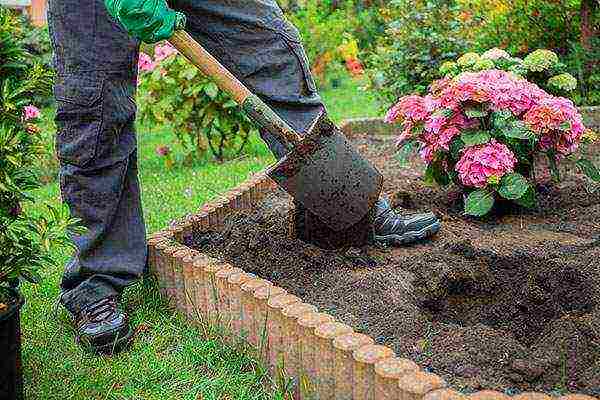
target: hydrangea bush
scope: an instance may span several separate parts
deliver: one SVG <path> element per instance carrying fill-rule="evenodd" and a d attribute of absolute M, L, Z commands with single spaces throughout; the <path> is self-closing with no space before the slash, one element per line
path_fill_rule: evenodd
<path fill-rule="evenodd" d="M 566 65 L 560 62 L 559 57 L 554 52 L 544 49 L 535 50 L 523 58 L 514 57 L 506 51 L 498 48 L 493 48 L 480 54 L 473 52 L 465 53 L 454 61 L 446 61 L 440 66 L 439 71 L 442 76 L 452 78 L 463 72 L 475 72 L 493 69 L 497 69 L 511 72 L 534 83 L 551 94 L 568 97 L 573 94 L 577 86 L 577 79 L 567 72 Z"/>
<path fill-rule="evenodd" d="M 513 201 L 522 206 L 531 207 L 535 205 L 534 164 L 538 154 L 546 154 L 554 176 L 558 176 L 558 163 L 568 158 L 574 161 L 580 170 L 596 182 L 600 182 L 600 174 L 594 165 L 584 157 L 576 156 L 578 149 L 595 136 L 585 128 L 580 113 L 569 99 L 554 96 L 514 73 L 496 69 L 475 72 L 462 72 L 452 78 L 446 77 L 433 82 L 426 96 L 411 95 L 403 97 L 388 111 L 386 122 L 401 124 L 402 130 L 397 142 L 405 154 L 416 147 L 427 166 L 425 181 L 442 185 L 455 184 L 465 192 L 465 213 L 481 217 L 489 212 L 498 198 Z M 471 56 L 469 63 L 479 62 L 479 57 Z"/>
<path fill-rule="evenodd" d="M 204 154 L 208 148 L 216 160 L 222 161 L 229 157 L 236 157 L 242 152 L 249 139 L 250 134 L 256 131 L 255 126 L 234 100 L 181 55 L 167 42 L 156 44 L 153 49 L 153 57 L 141 51 L 138 62 L 138 96 L 142 121 L 155 125 L 169 125 L 186 151 L 186 160 L 190 162 Z M 170 167 L 173 163 L 168 146 L 164 145 L 157 149 L 157 153 L 165 158 L 165 166 Z"/>
<path fill-rule="evenodd" d="M 29 64 L 31 56 L 24 47 L 18 30 L 20 22 L 9 10 L 0 8 L 0 225 L 0 287 L 10 284 L 15 287 L 21 279 L 36 283 L 41 277 L 41 269 L 54 261 L 49 255 L 51 246 L 71 246 L 66 232 L 81 232 L 77 225 L 79 221 L 70 217 L 67 206 L 59 207 L 48 205 L 43 209 L 44 213 L 36 212 L 31 205 L 37 201 L 31 192 L 42 185 L 33 168 L 44 148 L 39 126 L 41 112 L 33 103 L 33 99 L 49 95 L 51 78 L 47 69 L 39 63 Z M 0 290 L 0 304 L 3 299 Z"/>

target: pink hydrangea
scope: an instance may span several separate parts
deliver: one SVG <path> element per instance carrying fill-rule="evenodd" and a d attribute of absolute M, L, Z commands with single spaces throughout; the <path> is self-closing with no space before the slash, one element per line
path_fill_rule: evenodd
<path fill-rule="evenodd" d="M 424 97 L 413 95 L 403 97 L 389 111 L 386 117 L 386 122 L 402 122 L 402 131 L 398 138 L 398 145 L 409 139 L 415 139 L 421 143 L 421 157 L 428 163 L 434 159 L 436 152 L 448 152 L 452 141 L 466 129 L 482 129 L 480 118 L 468 118 L 467 107 L 476 107 L 486 112 L 509 111 L 517 119 L 539 136 L 539 149 L 543 151 L 554 150 L 558 155 L 565 156 L 576 151 L 585 130 L 580 113 L 570 100 L 550 95 L 534 84 L 509 72 L 498 70 L 486 70 L 478 72 L 465 72 L 452 79 L 445 79 L 434 82 L 430 88 L 430 93 Z M 503 175 L 502 171 L 511 170 L 516 162 L 508 147 L 500 143 L 493 142 L 487 145 L 476 146 L 466 151 L 459 165 L 462 172 L 460 178 L 467 186 L 484 187 L 488 182 L 488 178 L 497 179 Z M 485 160 L 481 161 L 468 158 L 479 151 L 485 157 L 493 161 L 493 157 L 486 152 L 496 152 L 500 161 L 506 161 L 499 167 L 487 165 Z"/>
<path fill-rule="evenodd" d="M 153 61 L 151 57 L 145 53 L 141 52 L 139 55 L 138 66 L 139 71 L 146 72 L 152 71 L 155 67 L 156 65 Z"/>
<path fill-rule="evenodd" d="M 163 44 L 157 44 L 155 47 L 154 51 L 155 61 L 158 63 L 172 55 L 177 54 L 177 51 L 170 43 L 166 42 Z"/>
<path fill-rule="evenodd" d="M 388 124 L 396 121 L 399 119 L 410 119 L 414 121 L 423 121 L 429 116 L 429 112 L 427 110 L 424 97 L 416 95 L 409 95 L 411 96 L 406 96 L 400 99 L 398 103 L 391 108 L 386 115 L 385 120 Z"/>
<path fill-rule="evenodd" d="M 500 179 L 507 173 L 512 172 L 517 161 L 514 155 L 507 146 L 492 139 L 489 143 L 475 146 L 468 147 L 464 150 L 462 155 L 455 168 L 459 174 L 459 178 L 463 185 L 469 187 L 482 188 L 487 186 L 490 179 Z"/>
<path fill-rule="evenodd" d="M 29 105 L 24 107 L 23 114 L 23 118 L 25 121 L 33 119 L 39 118 L 41 114 L 38 108 L 32 105 Z"/>
<path fill-rule="evenodd" d="M 436 151 L 433 145 L 425 145 L 419 150 L 419 154 L 422 160 L 428 164 L 432 162 Z"/>

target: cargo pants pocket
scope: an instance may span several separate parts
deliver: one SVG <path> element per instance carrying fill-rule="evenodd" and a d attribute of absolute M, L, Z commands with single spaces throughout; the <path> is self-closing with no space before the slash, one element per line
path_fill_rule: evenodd
<path fill-rule="evenodd" d="M 299 31 L 290 23 L 283 19 L 276 19 L 272 24 L 276 33 L 280 36 L 297 60 L 302 70 L 309 95 L 317 92 L 316 85 L 310 69 L 310 63 L 303 46 Z"/>
<path fill-rule="evenodd" d="M 57 155 L 61 162 L 74 165 L 80 167 L 84 167 L 96 157 L 99 136 L 102 128 L 103 120 L 103 112 L 102 91 L 105 79 L 101 77 L 86 77 L 78 75 L 67 75 L 58 79 L 54 89 L 57 103 L 56 123 L 57 127 L 56 143 Z"/>

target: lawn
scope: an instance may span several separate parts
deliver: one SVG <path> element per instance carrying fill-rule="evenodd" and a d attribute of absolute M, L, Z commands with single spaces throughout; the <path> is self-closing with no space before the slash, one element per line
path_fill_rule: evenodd
<path fill-rule="evenodd" d="M 247 352 L 237 346 L 223 344 L 218 336 L 205 337 L 202 330 L 188 325 L 181 315 L 170 310 L 157 294 L 154 282 L 150 279 L 129 289 L 125 294 L 125 305 L 137 330 L 136 340 L 130 351 L 114 357 L 95 357 L 84 352 L 74 344 L 72 332 L 61 309 L 55 311 L 53 305 L 57 298 L 62 268 L 56 267 L 45 272 L 43 282 L 38 286 L 25 285 L 23 289 L 27 302 L 22 316 L 23 338 L 23 360 L 27 398 L 32 399 L 256 399 L 284 398 L 284 391 L 267 376 L 263 367 Z M 252 139 L 245 157 L 220 164 L 202 160 L 191 166 L 166 169 L 155 151 L 156 145 L 172 143 L 172 134 L 166 128 L 151 129 L 139 126 L 139 158 L 143 205 L 148 232 L 159 230 L 171 220 L 198 209 L 205 202 L 219 193 L 242 182 L 249 174 L 260 170 L 274 160 L 259 138 Z M 331 116 L 337 121 L 346 118 L 377 115 L 377 108 L 371 95 L 360 90 L 358 83 L 347 80 L 339 88 L 326 90 L 322 94 Z M 56 183 L 51 183 L 35 193 L 38 199 L 55 203 L 59 201 L 59 191 Z M 68 254 L 55 253 L 54 257 L 62 263 L 67 259 Z"/>

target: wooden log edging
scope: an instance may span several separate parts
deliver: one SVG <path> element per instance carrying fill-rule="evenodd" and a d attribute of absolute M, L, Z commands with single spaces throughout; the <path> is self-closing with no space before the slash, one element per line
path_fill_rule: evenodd
<path fill-rule="evenodd" d="M 160 292 L 172 305 L 195 323 L 217 325 L 224 330 L 228 342 L 242 339 L 255 348 L 274 378 L 282 373 L 295 382 L 294 399 L 422 400 L 600 400 L 590 396 L 576 394 L 554 397 L 537 391 L 511 396 L 492 390 L 482 390 L 467 396 L 449 388 L 440 376 L 422 371 L 413 361 L 397 357 L 389 347 L 375 345 L 373 339 L 355 332 L 348 326 L 335 321 L 334 317 L 291 295 L 284 289 L 233 266 L 185 246 L 191 236 L 220 227 L 227 215 L 238 210 L 251 209 L 266 195 L 275 189 L 276 185 L 262 172 L 202 207 L 197 213 L 187 215 L 148 237 L 148 260 L 151 272 L 157 279 Z"/>

